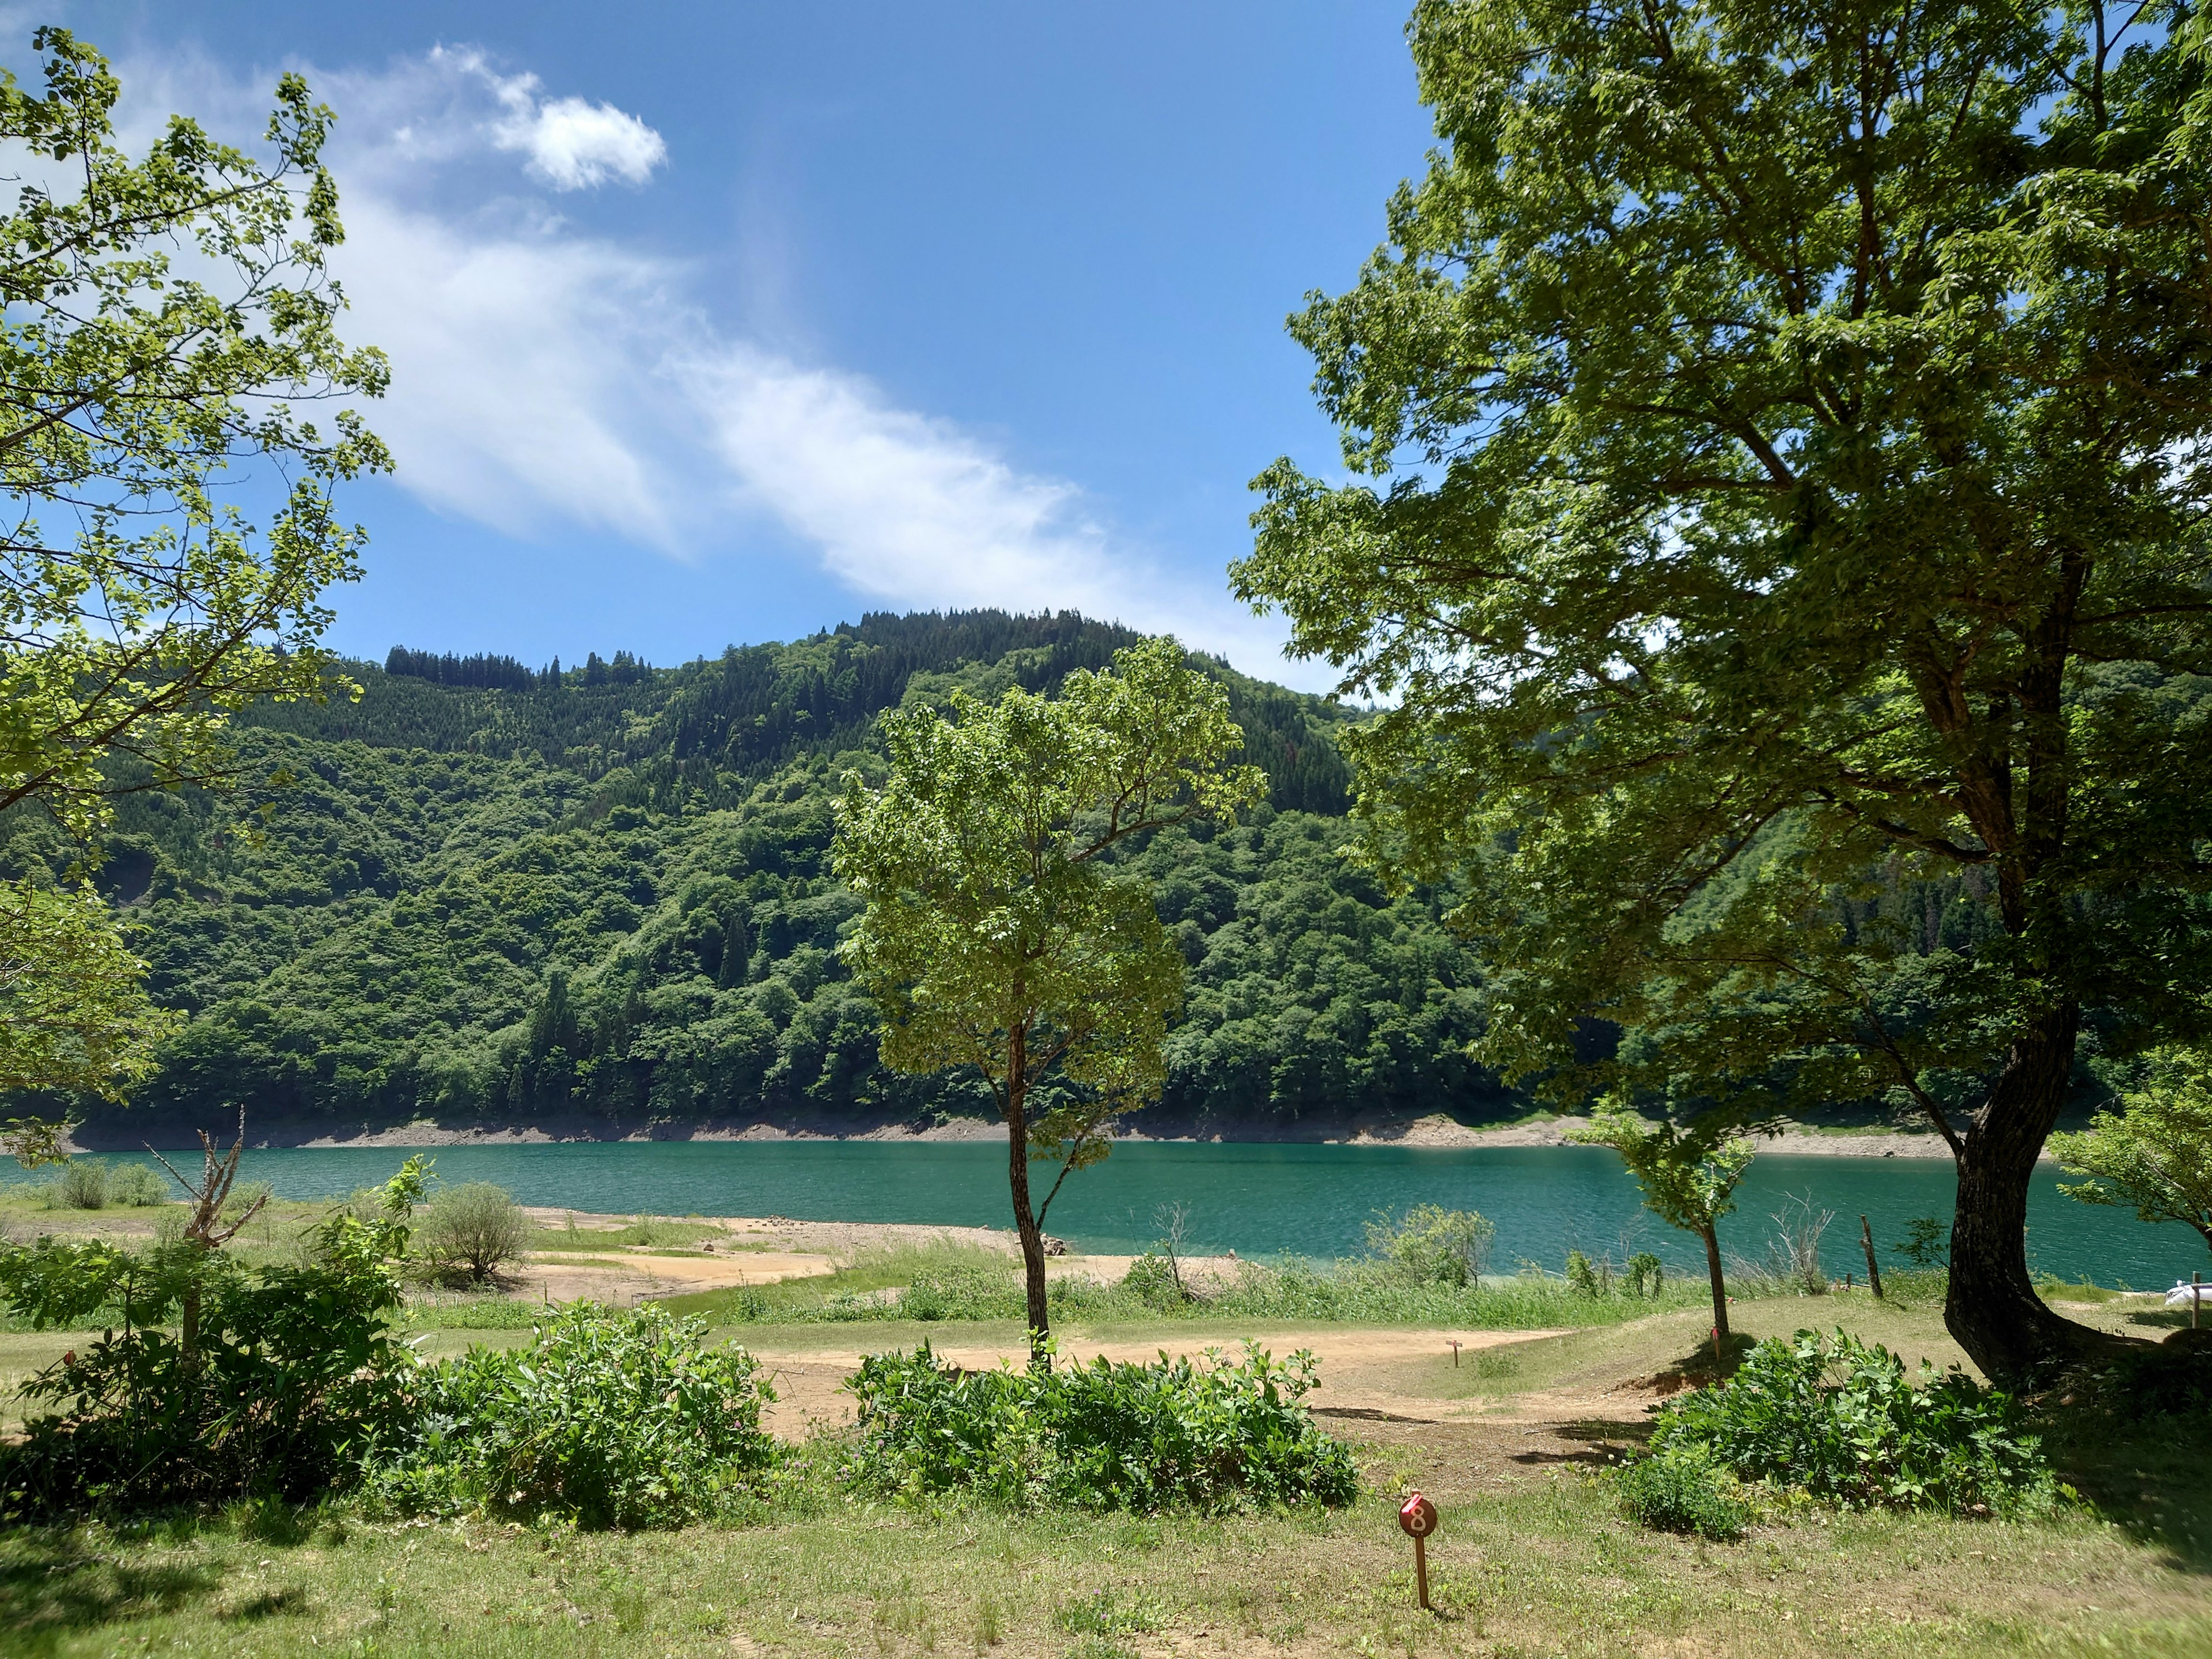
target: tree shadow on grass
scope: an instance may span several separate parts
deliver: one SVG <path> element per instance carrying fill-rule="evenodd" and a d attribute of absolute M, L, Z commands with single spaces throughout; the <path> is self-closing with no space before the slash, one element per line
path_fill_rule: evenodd
<path fill-rule="evenodd" d="M 218 1586 L 220 1573 L 212 1565 L 134 1561 L 88 1548 L 80 1535 L 62 1529 L 19 1528 L 0 1534 L 0 1649 L 15 1656 L 57 1652 L 66 1638 L 124 1620 L 177 1611 L 194 1597 L 211 1593 Z"/>
<path fill-rule="evenodd" d="M 1512 1462 L 1539 1466 L 1567 1463 L 1601 1468 L 1615 1464 L 1650 1436 L 1652 1425 L 1647 1421 L 1626 1421 L 1596 1419 L 1589 1419 L 1550 1425 L 1550 1431 L 1558 1437 L 1577 1444 L 1583 1449 L 1565 1453 L 1536 1448 L 1513 1455 Z"/>

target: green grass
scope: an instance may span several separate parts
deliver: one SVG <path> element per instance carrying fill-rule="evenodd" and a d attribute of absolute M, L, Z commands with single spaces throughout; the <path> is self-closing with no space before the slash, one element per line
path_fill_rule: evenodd
<path fill-rule="evenodd" d="M 1225 1319 L 1518 1329 L 1618 1324 L 1666 1310 L 1708 1305 L 1704 1281 L 1671 1279 L 1656 1298 L 1578 1294 L 1559 1279 L 1530 1273 L 1486 1277 L 1478 1289 L 1411 1283 L 1375 1263 L 1350 1261 L 1320 1266 L 1299 1261 L 1243 1263 L 1238 1278 L 1189 1303 L 1146 1297 L 1128 1287 L 1074 1276 L 1052 1280 L 1049 1291 L 1055 1318 L 1089 1323 L 1208 1322 Z M 670 1308 L 735 1326 L 910 1321 L 920 1304 L 924 1322 L 1019 1320 L 1024 1313 L 1018 1263 L 1004 1255 L 980 1249 L 933 1245 L 866 1253 L 831 1275 L 687 1294 L 666 1299 Z M 912 1292 L 926 1286 L 927 1301 L 918 1304 Z"/>
<path fill-rule="evenodd" d="M 1347 1511 L 1188 1517 L 1010 1516 L 955 1503 L 919 1510 L 840 1497 L 841 1439 L 817 1439 L 735 1523 L 626 1535 L 479 1525 L 366 1525 L 343 1507 L 237 1506 L 220 1515 L 0 1534 L 0 1652 L 40 1659 L 143 1653 L 544 1656 L 619 1659 L 739 1654 L 1049 1656 L 1267 1655 L 1575 1656 L 1575 1659 L 1997 1659 L 1997 1656 L 2193 1659 L 2212 1649 L 2212 1451 L 2162 1425 L 2109 1425 L 2068 1455 L 2105 1476 L 2085 1487 L 2096 1507 L 2017 1524 L 1806 1509 L 1729 1546 L 1649 1532 L 1625 1520 L 1603 1468 L 1602 1440 L 1633 1427 L 1632 1400 L 1603 1422 L 1571 1424 L 1534 1441 L 1522 1424 L 1378 1426 L 1360 1447 L 1365 1495 Z M 1595 1385 L 1684 1356 L 1690 1316 L 1679 1313 L 1530 1345 L 1523 1379 L 1530 1388 Z M 1443 1523 L 1430 1550 L 1433 1615 L 1413 1607 L 1408 1553 L 1395 1523 L 1398 1493 L 1416 1484 L 1438 1503 Z M 1945 1338 L 1926 1314 L 1838 1297 L 1833 1310 L 1910 1352 L 1937 1352 Z M 1791 1310 L 1767 1303 L 1746 1312 L 1762 1328 Z"/>

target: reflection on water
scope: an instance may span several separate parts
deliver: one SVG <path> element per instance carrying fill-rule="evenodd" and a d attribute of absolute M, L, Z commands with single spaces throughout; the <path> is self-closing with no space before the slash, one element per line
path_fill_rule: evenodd
<path fill-rule="evenodd" d="M 1624 1255 L 1647 1248 L 1683 1270 L 1703 1270 L 1694 1245 L 1649 1217 L 1613 1153 L 1595 1148 L 1422 1149 L 1295 1145 L 1130 1143 L 1103 1164 L 1071 1176 L 1046 1224 L 1082 1249 L 1127 1252 L 1154 1237 L 1153 1212 L 1170 1201 L 1188 1206 L 1194 1248 L 1326 1257 L 1360 1252 L 1364 1221 L 1425 1201 L 1480 1211 L 1497 1223 L 1495 1267 L 1524 1258 L 1557 1271 L 1568 1248 Z M 659 1142 L 435 1148 L 442 1178 L 496 1182 L 526 1202 L 605 1212 L 701 1213 L 1008 1226 L 1005 1152 L 1000 1143 Z M 1911 1218 L 1950 1215 L 1954 1176 L 1948 1159 L 1761 1156 L 1740 1188 L 1738 1212 L 1721 1224 L 1724 1249 L 1756 1258 L 1774 1230 L 1768 1215 L 1799 1193 L 1837 1213 L 1824 1253 L 1832 1273 L 1863 1272 L 1857 1217 L 1866 1213 L 1881 1247 L 1900 1238 Z M 2198 1236 L 2177 1224 L 2152 1228 L 2123 1211 L 2082 1206 L 2058 1194 L 2055 1170 L 2039 1172 L 2030 1212 L 2030 1260 L 2039 1271 L 2149 1288 L 2212 1265 Z M 241 1178 L 269 1181 L 281 1195 L 306 1198 L 337 1195 L 386 1178 L 408 1153 L 399 1149 L 250 1150 Z"/>

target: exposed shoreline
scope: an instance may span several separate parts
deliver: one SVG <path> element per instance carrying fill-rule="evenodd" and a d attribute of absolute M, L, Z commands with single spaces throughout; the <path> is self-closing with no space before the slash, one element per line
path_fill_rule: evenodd
<path fill-rule="evenodd" d="M 568 1144 L 617 1144 L 665 1140 L 717 1142 L 853 1141 L 900 1144 L 1000 1140 L 1006 1132 L 997 1122 L 972 1118 L 919 1127 L 908 1123 L 880 1123 L 840 1131 L 802 1124 L 734 1119 L 683 1124 L 663 1121 L 638 1124 L 580 1119 L 519 1126 L 453 1125 L 426 1120 L 338 1131 L 325 1124 L 247 1124 L 247 1145 L 256 1147 L 337 1148 L 427 1148 Z M 1115 1139 L 1128 1143 L 1299 1144 L 1443 1149 L 1560 1146 L 1569 1119 L 1535 1117 L 1504 1123 L 1469 1126 L 1441 1113 L 1416 1117 L 1374 1117 L 1204 1128 L 1129 1125 Z M 1830 1132 L 1796 1129 L 1759 1141 L 1761 1152 L 1792 1156 L 1949 1158 L 1948 1147 L 1933 1133 L 1871 1127 Z M 166 1148 L 193 1146 L 198 1137 L 166 1122 L 131 1133 L 103 1123 L 79 1131 L 76 1146 L 82 1151 L 135 1151 L 148 1139 Z"/>

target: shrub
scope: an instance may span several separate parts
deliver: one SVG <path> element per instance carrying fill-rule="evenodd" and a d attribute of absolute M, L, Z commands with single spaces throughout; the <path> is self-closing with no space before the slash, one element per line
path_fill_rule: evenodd
<path fill-rule="evenodd" d="M 407 1513 L 486 1512 L 524 1520 L 550 1514 L 592 1528 L 678 1525 L 719 1510 L 773 1460 L 774 1444 L 759 1426 L 763 1406 L 775 1398 L 742 1347 L 707 1348 L 707 1326 L 648 1305 L 629 1312 L 577 1303 L 540 1327 L 526 1349 L 500 1351 L 475 1348 L 431 1370 L 422 1388 L 424 1414 L 406 1441 L 373 1453 L 368 1491 L 374 1504 Z"/>
<path fill-rule="evenodd" d="M 1699 1445 L 1674 1446 L 1634 1460 L 1615 1473 L 1616 1489 L 1625 1509 L 1638 1522 L 1657 1530 L 1697 1534 L 1721 1541 L 1733 1541 L 1742 1535 L 1753 1516 L 1731 1472 L 1716 1467 L 1709 1453 Z"/>
<path fill-rule="evenodd" d="M 1624 1270 L 1624 1280 L 1631 1294 L 1638 1297 L 1656 1298 L 1662 1293 L 1664 1281 L 1663 1264 L 1656 1255 L 1649 1252 L 1639 1252 L 1629 1257 Z"/>
<path fill-rule="evenodd" d="M 527 1218 L 506 1189 L 489 1182 L 473 1182 L 447 1188 L 437 1194 L 425 1209 L 417 1236 L 417 1249 L 427 1262 L 478 1285 L 490 1281 L 499 1268 L 520 1258 L 528 1229 Z"/>
<path fill-rule="evenodd" d="M 1134 1259 L 1122 1281 L 1121 1288 L 1151 1310 L 1167 1311 L 1180 1310 L 1194 1299 L 1179 1280 L 1174 1264 L 1155 1250 L 1149 1250 Z"/>
<path fill-rule="evenodd" d="M 42 1238 L 34 1246 L 0 1248 L 0 1291 L 15 1313 L 41 1327 L 74 1328 L 98 1314 L 119 1324 L 70 1352 L 21 1389 L 26 1398 L 60 1408 L 27 1421 L 23 1439 L 0 1450 L 0 1490 L 9 1514 L 99 1505 L 203 1502 L 252 1492 L 303 1498 L 345 1477 L 364 1438 L 395 1429 L 409 1414 L 416 1360 L 386 1326 L 400 1297 L 392 1265 L 406 1245 L 408 1210 L 422 1188 L 422 1160 L 414 1159 L 386 1186 L 385 1213 L 372 1224 L 340 1213 L 316 1230 L 308 1263 L 245 1267 L 195 1242 L 162 1243 L 140 1255 L 100 1241 L 80 1243 Z M 192 1351 L 167 1325 L 197 1292 L 198 1317 Z"/>
<path fill-rule="evenodd" d="M 1370 1251 L 1391 1262 L 1416 1281 L 1462 1287 L 1479 1282 L 1495 1231 L 1494 1224 L 1475 1212 L 1452 1210 L 1431 1204 L 1413 1207 L 1395 1223 L 1384 1217 L 1368 1224 L 1365 1234 Z"/>
<path fill-rule="evenodd" d="M 147 1207 L 163 1204 L 170 1196 L 170 1188 L 161 1174 L 149 1165 L 133 1163 L 116 1166 L 106 1172 L 106 1198 L 110 1203 L 135 1207 Z"/>
<path fill-rule="evenodd" d="M 76 1159 L 65 1164 L 48 1189 L 47 1201 L 51 1207 L 98 1211 L 108 1202 L 107 1172 L 103 1165 Z"/>
<path fill-rule="evenodd" d="M 1837 1331 L 1832 1340 L 1802 1329 L 1791 1337 L 1759 1342 L 1729 1382 L 1669 1402 L 1660 1410 L 1650 1446 L 1655 1453 L 1698 1451 L 1746 1478 L 1768 1480 L 1844 1506 L 1933 1507 L 1963 1515 L 2011 1514 L 2047 1508 L 2058 1491 L 2036 1437 L 2021 1431 L 2015 1403 L 2003 1392 L 1984 1388 L 1956 1368 L 1937 1376 L 1924 1361 L 1916 1388 L 1896 1355 Z"/>
<path fill-rule="evenodd" d="M 926 1343 L 913 1352 L 870 1356 L 846 1386 L 858 1397 L 862 1480 L 888 1492 L 915 1497 L 959 1489 L 1008 1508 L 1053 1505 L 1145 1512 L 1172 1508 L 1213 1510 L 1247 1504 L 1349 1503 L 1357 1489 L 1349 1451 L 1316 1428 L 1299 1401 L 1315 1385 L 1313 1358 L 1303 1351 L 1280 1364 L 1249 1342 L 1240 1362 L 1211 1351 L 1199 1362 L 1166 1358 L 1146 1365 L 1106 1362 L 1044 1371 L 993 1370 L 970 1373 L 940 1365 Z"/>

